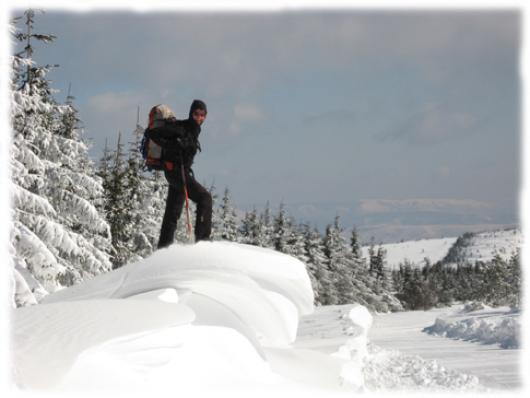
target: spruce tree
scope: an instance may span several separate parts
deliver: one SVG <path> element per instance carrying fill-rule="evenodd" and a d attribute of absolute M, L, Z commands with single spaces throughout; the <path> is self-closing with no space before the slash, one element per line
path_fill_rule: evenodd
<path fill-rule="evenodd" d="M 283 202 L 280 205 L 278 215 L 274 218 L 273 225 L 273 230 L 272 241 L 274 249 L 281 252 L 285 252 L 287 243 L 287 239 L 290 234 L 288 217 Z"/>
<path fill-rule="evenodd" d="M 267 201 L 264 211 L 260 214 L 259 218 L 260 232 L 259 241 L 258 245 L 262 247 L 269 248 L 273 248 L 273 227 L 271 219 L 270 208 L 269 202 Z"/>
<path fill-rule="evenodd" d="M 288 227 L 289 235 L 287 236 L 286 243 L 283 252 L 294 257 L 305 263 L 307 262 L 307 255 L 305 249 L 304 240 L 304 236 L 302 231 L 302 227 L 298 226 L 299 227 L 294 226 L 292 220 L 288 220 L 289 229 Z"/>
<path fill-rule="evenodd" d="M 48 148 L 47 154 L 57 166 L 48 168 L 47 174 L 48 182 L 47 196 L 57 212 L 60 222 L 76 234 L 77 243 L 80 248 L 80 255 L 68 259 L 71 280 L 68 285 L 91 276 L 110 270 L 112 265 L 109 260 L 110 244 L 110 228 L 105 219 L 103 208 L 104 195 L 102 181 L 96 174 L 95 166 L 88 154 L 89 145 L 85 143 L 82 135 L 81 122 L 73 102 L 74 98 L 69 91 L 62 115 L 57 115 L 54 139 Z"/>
<path fill-rule="evenodd" d="M 314 300 L 317 305 L 327 304 L 330 299 L 328 292 L 332 291 L 333 285 L 329 273 L 326 268 L 326 259 L 323 250 L 322 239 L 317 229 L 311 229 L 309 225 L 306 225 L 304 232 L 304 242 L 307 259 L 306 263 L 314 294 Z"/>
<path fill-rule="evenodd" d="M 225 188 L 224 194 L 220 206 L 220 235 L 221 239 L 235 242 L 238 238 L 237 218 L 236 216 L 234 207 L 232 206 L 229 189 Z"/>
<path fill-rule="evenodd" d="M 508 302 L 512 307 L 516 308 L 520 308 L 521 304 L 521 298 L 522 294 L 521 289 L 521 276 L 520 253 L 520 249 L 517 249 L 512 255 L 509 261 L 507 269 L 507 282 L 510 287 L 509 292 Z"/>
<path fill-rule="evenodd" d="M 105 206 L 105 210 L 111 230 L 112 238 L 113 254 L 112 261 L 114 269 L 122 266 L 129 262 L 138 260 L 140 257 L 133 252 L 131 245 L 132 237 L 134 233 L 134 222 L 133 215 L 131 211 L 131 197 L 128 184 L 129 172 L 123 149 L 122 138 L 121 132 L 119 132 L 116 150 L 112 154 L 112 163 L 109 168 L 107 178 L 104 182 L 105 193 L 106 197 Z"/>
<path fill-rule="evenodd" d="M 261 225 L 259 221 L 256 209 L 254 208 L 251 212 L 246 212 L 244 217 L 241 223 L 240 234 L 240 242 L 258 246 L 259 246 L 260 242 L 261 234 Z"/>
<path fill-rule="evenodd" d="M 25 48 L 12 57 L 13 72 L 11 83 L 11 120 L 13 136 L 12 159 L 13 222 L 10 246 L 17 271 L 39 299 L 44 294 L 80 281 L 85 278 L 107 271 L 110 267 L 107 251 L 109 238 L 109 226 L 94 204 L 102 198 L 101 181 L 95 176 L 93 166 L 87 155 L 88 148 L 82 139 L 77 113 L 70 97 L 63 106 L 52 97 L 53 91 L 46 75 L 51 66 L 37 66 L 32 59 L 34 41 L 49 43 L 55 40 L 54 36 L 34 33 L 33 28 L 35 13 L 29 9 L 25 14 L 26 33 L 21 33 L 12 28 L 16 40 L 24 44 Z"/>
<path fill-rule="evenodd" d="M 324 239 L 324 253 L 327 259 L 327 264 L 336 293 L 332 298 L 333 304 L 343 304 L 353 302 L 354 294 L 353 278 L 354 274 L 352 264 L 348 260 L 346 256 L 346 245 L 341 235 L 342 230 L 339 224 L 339 218 L 337 215 L 333 225 L 327 225 L 326 232 Z"/>
<path fill-rule="evenodd" d="M 222 225 L 220 214 L 220 205 L 218 205 L 219 197 L 216 191 L 215 183 L 213 182 L 209 189 L 209 193 L 211 194 L 212 198 L 212 204 L 213 202 L 212 209 L 213 207 L 212 216 L 212 229 L 211 236 L 214 241 L 221 239 L 222 231 L 221 225 Z"/>
<path fill-rule="evenodd" d="M 127 197 L 128 211 L 131 222 L 131 238 L 128 244 L 130 251 L 141 257 L 145 257 L 155 250 L 158 236 L 157 230 L 159 226 L 160 214 L 160 206 L 156 206 L 154 201 L 159 199 L 152 185 L 155 180 L 148 177 L 143 169 L 143 161 L 139 149 L 141 140 L 145 129 L 140 125 L 139 119 L 140 109 L 138 108 L 137 113 L 136 126 L 132 134 L 132 141 L 129 142 L 130 146 L 124 181 L 127 192 Z"/>
<path fill-rule="evenodd" d="M 511 287 L 509 283 L 508 271 L 508 264 L 501 258 L 499 254 L 496 254 L 489 264 L 487 265 L 484 276 L 485 282 L 484 289 L 485 287 L 484 296 L 487 302 L 495 306 L 504 305 L 508 304 L 508 298 L 510 297 Z"/>
<path fill-rule="evenodd" d="M 353 258 L 356 263 L 359 263 L 362 258 L 362 251 L 361 246 L 358 239 L 358 234 L 356 228 L 353 228 L 351 233 L 350 242 L 351 250 Z"/>

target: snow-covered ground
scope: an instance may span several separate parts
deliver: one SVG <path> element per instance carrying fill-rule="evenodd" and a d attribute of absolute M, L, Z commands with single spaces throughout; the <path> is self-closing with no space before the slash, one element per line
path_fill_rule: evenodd
<path fill-rule="evenodd" d="M 368 338 L 362 371 L 365 392 L 394 392 L 421 391 L 426 392 L 485 391 L 477 377 L 464 372 L 443 367 L 436 360 L 423 358 L 409 353 L 397 351 L 391 343 L 385 349 L 372 342 L 372 326 L 368 334 Z M 314 313 L 302 317 L 297 338 L 293 345 L 297 347 L 334 355 L 338 347 L 348 346 L 348 337 L 355 334 L 355 330 L 348 321 L 347 315 L 352 305 L 331 306 L 317 307 Z M 377 327 L 378 316 L 374 318 Z"/>
<path fill-rule="evenodd" d="M 304 264 L 289 256 L 267 249 L 226 242 L 201 242 L 195 245 L 177 245 L 158 251 L 147 259 L 94 278 L 84 283 L 47 296 L 41 304 L 12 310 L 14 360 L 13 379 L 17 387 L 24 390 L 65 391 L 142 391 L 146 392 L 189 391 L 197 395 L 241 393 L 247 397 L 250 390 L 263 392 L 264 396 L 292 390 L 309 394 L 321 392 L 328 396 L 340 395 L 364 388 L 361 367 L 366 348 L 366 335 L 372 317 L 363 306 L 353 306 L 344 319 L 354 331 L 335 355 L 292 347 L 297 334 L 299 317 L 313 312 L 313 293 Z"/>
<path fill-rule="evenodd" d="M 394 337 L 389 350 L 377 341 L 378 321 L 385 316 L 376 317 L 375 344 L 370 342 L 373 316 L 361 305 L 330 306 L 314 308 L 310 282 L 303 263 L 289 256 L 267 249 L 227 242 L 201 242 L 194 245 L 175 245 L 157 252 L 148 258 L 46 297 L 41 304 L 15 309 L 12 314 L 13 358 L 12 378 L 17 389 L 56 392 L 131 392 L 158 393 L 176 391 L 197 396 L 269 396 L 282 393 L 299 393 L 305 396 L 348 396 L 357 391 L 421 390 L 482 391 L 478 378 L 454 367 L 445 367 L 430 358 L 397 351 Z M 430 336 L 420 332 L 428 338 L 451 343 L 451 339 Z M 407 321 L 401 319 L 400 326 L 405 327 Z M 421 327 L 433 324 L 425 321 Z"/>
<path fill-rule="evenodd" d="M 428 258 L 432 264 L 443 259 L 451 247 L 457 241 L 456 237 L 433 239 L 425 239 L 380 245 L 386 252 L 386 260 L 388 269 L 399 269 L 399 264 L 403 263 L 407 260 L 412 263 L 419 266 L 424 266 L 424 258 Z M 363 257 L 368 258 L 369 246 L 362 246 Z"/>
<path fill-rule="evenodd" d="M 457 311 L 438 317 L 433 325 L 424 329 L 425 332 L 435 335 L 466 340 L 488 344 L 497 344 L 502 348 L 518 348 L 521 346 L 520 335 L 521 324 L 520 323 L 520 311 L 505 307 L 492 308 L 485 305 L 468 304 Z"/>
<path fill-rule="evenodd" d="M 423 330 L 427 327 L 434 325 L 437 319 L 442 319 L 473 317 L 473 313 L 462 311 L 463 305 L 457 305 L 450 308 L 442 308 L 425 311 L 411 311 L 388 314 L 381 314 L 374 317 L 374 324 L 369 333 L 369 338 L 372 343 L 387 350 L 396 350 L 405 355 L 418 356 L 426 360 L 435 360 L 439 365 L 457 372 L 478 377 L 480 384 L 489 388 L 497 390 L 513 390 L 521 387 L 522 382 L 520 370 L 522 349 L 503 349 L 497 344 L 487 344 L 429 334 Z M 488 315 L 493 316 L 494 309 Z"/>

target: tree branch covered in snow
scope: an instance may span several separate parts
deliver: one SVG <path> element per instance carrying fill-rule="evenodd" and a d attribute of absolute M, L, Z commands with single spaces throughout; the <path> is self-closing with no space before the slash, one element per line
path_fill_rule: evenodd
<path fill-rule="evenodd" d="M 33 31 L 34 12 L 28 9 L 25 13 L 26 34 L 13 29 L 15 39 L 25 44 L 24 50 L 12 56 L 11 95 L 11 111 L 12 139 L 11 162 L 13 215 L 11 241 L 14 262 L 20 269 L 14 272 L 16 283 L 16 305 L 32 304 L 33 300 L 21 298 L 26 296 L 25 289 L 31 285 L 34 294 L 40 287 L 28 280 L 34 277 L 47 291 L 51 292 L 110 269 L 110 237 L 108 224 L 96 205 L 103 199 L 103 188 L 88 154 L 88 147 L 82 140 L 81 132 L 71 118 L 66 120 L 64 115 L 76 115 L 72 104 L 59 104 L 53 97 L 54 90 L 45 77 L 51 65 L 38 66 L 33 59 L 34 46 L 36 42 L 50 43 L 54 36 L 38 34 Z M 43 297 L 40 289 L 37 298 Z"/>

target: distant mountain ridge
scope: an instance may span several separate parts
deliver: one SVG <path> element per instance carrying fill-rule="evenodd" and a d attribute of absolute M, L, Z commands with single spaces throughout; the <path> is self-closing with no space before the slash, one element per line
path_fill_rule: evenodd
<path fill-rule="evenodd" d="M 361 242 L 368 243 L 373 236 L 377 243 L 391 243 L 403 240 L 429 239 L 448 237 L 457 237 L 467 232 L 480 232 L 519 227 L 517 211 L 511 204 L 495 204 L 490 202 L 467 199 L 433 198 L 411 198 L 409 199 L 363 199 L 346 202 L 320 203 L 315 202 L 285 203 L 285 211 L 299 223 L 306 223 L 316 226 L 322 231 L 327 225 L 332 223 L 336 216 L 340 217 L 341 224 L 346 231 L 345 236 L 349 235 L 351 228 L 356 227 Z M 255 208 L 259 210 L 264 209 L 264 204 L 239 204 L 240 215 Z M 271 211 L 274 215 L 278 209 L 278 204 L 271 203 Z"/>
<path fill-rule="evenodd" d="M 399 269 L 399 264 L 408 261 L 419 267 L 423 267 L 425 263 L 423 259 L 428 258 L 431 264 L 441 261 L 445 264 L 450 265 L 469 263 L 473 264 L 477 261 L 487 262 L 497 254 L 507 261 L 523 243 L 523 237 L 519 228 L 509 228 L 492 231 L 482 232 L 467 232 L 457 237 L 452 237 L 436 239 L 428 239 L 410 240 L 397 243 L 390 243 L 382 244 L 381 247 L 386 250 L 386 264 L 389 269 Z M 366 258 L 368 254 L 368 245 L 363 245 L 362 250 Z"/>
<path fill-rule="evenodd" d="M 458 238 L 443 260 L 444 264 L 453 265 L 469 263 L 473 264 L 478 261 L 486 262 L 491 260 L 494 256 L 498 255 L 504 260 L 509 260 L 512 255 L 523 245 L 523 237 L 521 231 L 517 229 L 506 229 L 506 230 L 475 233 L 467 233 Z"/>

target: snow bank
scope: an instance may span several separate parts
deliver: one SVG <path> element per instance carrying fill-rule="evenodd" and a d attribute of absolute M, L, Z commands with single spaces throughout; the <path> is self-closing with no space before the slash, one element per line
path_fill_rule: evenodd
<path fill-rule="evenodd" d="M 364 368 L 363 374 L 367 391 L 388 392 L 406 392 L 410 394 L 420 392 L 424 393 L 433 391 L 440 392 L 464 392 L 473 393 L 488 391 L 479 384 L 479 380 L 476 376 L 463 373 L 453 370 L 447 369 L 436 361 L 424 359 L 417 355 L 407 355 L 395 350 L 388 350 L 369 344 L 369 355 Z"/>
<path fill-rule="evenodd" d="M 194 313 L 185 306 L 166 303 L 160 301 L 106 300 L 94 299 L 92 300 L 67 302 L 18 308 L 13 313 L 13 318 L 14 376 L 15 383 L 22 388 L 35 388 L 39 389 L 52 387 L 58 384 L 64 375 L 84 350 L 122 336 L 173 326 L 189 324 L 194 320 Z"/>
<path fill-rule="evenodd" d="M 266 249 L 226 242 L 202 242 L 195 245 L 176 245 L 160 251 L 146 259 L 45 297 L 40 304 L 12 310 L 13 379 L 19 389 L 72 393 L 149 394 L 175 393 L 188 396 L 267 397 L 280 394 L 310 397 L 347 397 L 353 393 L 406 382 L 426 386 L 459 382 L 463 389 L 473 385 L 473 380 L 450 374 L 429 362 L 373 351 L 368 342 L 368 334 L 373 318 L 365 307 L 357 305 L 313 307 L 313 294 L 304 264 L 294 258 Z M 404 375 L 412 372 L 416 375 L 408 380 Z"/>
<path fill-rule="evenodd" d="M 508 307 L 493 308 L 486 306 L 476 306 L 466 305 L 463 309 L 452 314 L 448 314 L 437 318 L 434 324 L 424 329 L 424 332 L 445 337 L 460 339 L 488 344 L 497 344 L 502 348 L 520 348 L 520 321 L 519 312 L 514 312 Z"/>
<path fill-rule="evenodd" d="M 47 296 L 41 302 L 48 303 L 70 300 L 85 300 L 99 298 L 125 298 L 158 289 L 173 288 L 191 308 L 201 314 L 199 322 L 203 324 L 213 324 L 226 323 L 254 340 L 249 333 L 249 327 L 263 344 L 288 344 L 295 339 L 299 314 L 310 313 L 313 309 L 313 291 L 304 264 L 294 258 L 271 250 L 229 242 L 200 242 L 194 245 L 175 245 L 156 252 L 145 260 L 125 266 L 108 274 L 100 275 L 84 283 Z M 205 313 L 204 308 L 216 308 Z M 218 316 L 219 311 L 225 315 Z"/>
<path fill-rule="evenodd" d="M 142 261 L 94 278 L 80 285 L 49 295 L 38 305 L 13 310 L 14 382 L 21 389 L 73 392 L 149 392 L 188 391 L 194 394 L 253 393 L 257 390 L 269 396 L 273 393 L 295 391 L 309 395 L 322 392 L 325 396 L 341 396 L 364 386 L 360 371 L 366 351 L 366 337 L 371 318 L 367 310 L 360 305 L 343 320 L 351 328 L 350 339 L 332 355 L 292 346 L 297 334 L 299 317 L 313 312 L 313 293 L 304 264 L 294 258 L 266 249 L 226 242 L 202 242 L 195 245 L 173 245 Z"/>
<path fill-rule="evenodd" d="M 294 349 L 321 353 L 328 361 L 323 368 L 330 373 L 340 372 L 344 385 L 349 385 L 356 391 L 373 392 L 430 392 L 449 391 L 483 391 L 477 377 L 464 374 L 459 371 L 446 369 L 435 361 L 424 359 L 416 355 L 408 355 L 395 350 L 383 349 L 368 341 L 366 332 L 371 331 L 373 318 L 364 307 L 354 304 L 317 307 L 314 312 L 301 318 L 297 339 L 293 345 Z M 386 331 L 397 340 L 403 339 L 403 335 L 397 334 L 390 327 Z M 413 334 L 414 325 L 407 325 L 406 320 L 404 325 L 407 335 Z M 333 358 L 337 362 L 329 363 L 329 358 Z M 321 376 L 314 379 L 323 381 L 322 372 Z"/>

